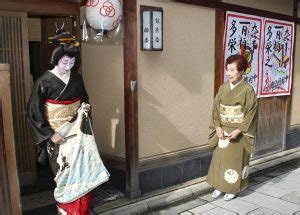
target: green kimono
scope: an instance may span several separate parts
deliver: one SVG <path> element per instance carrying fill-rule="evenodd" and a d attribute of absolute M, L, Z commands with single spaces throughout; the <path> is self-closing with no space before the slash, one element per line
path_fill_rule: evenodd
<path fill-rule="evenodd" d="M 219 89 L 214 101 L 212 118 L 210 126 L 212 130 L 208 143 L 214 150 L 207 178 L 207 182 L 216 189 L 223 192 L 234 194 L 239 192 L 246 188 L 248 184 L 248 169 L 250 156 L 253 150 L 253 145 L 257 122 L 257 100 L 253 88 L 244 80 L 232 89 L 230 87 L 230 83 L 228 82 L 222 85 Z M 229 134 L 234 130 L 238 129 L 242 132 L 236 139 L 229 142 L 220 141 L 216 134 L 215 127 L 221 127 L 225 132 Z"/>

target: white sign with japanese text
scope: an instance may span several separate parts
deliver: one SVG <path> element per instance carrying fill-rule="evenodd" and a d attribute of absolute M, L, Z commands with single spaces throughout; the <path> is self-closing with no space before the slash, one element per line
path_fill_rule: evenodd
<path fill-rule="evenodd" d="M 226 16 L 226 20 L 224 38 L 224 64 L 227 58 L 228 57 L 235 54 L 240 54 L 246 57 L 248 61 L 249 65 L 244 74 L 244 78 L 253 88 L 256 94 L 259 94 L 259 80 L 261 67 L 260 64 L 260 56 L 263 19 L 262 17 L 253 16 L 249 15 L 232 12 L 227 12 Z M 223 76 L 224 82 L 228 80 L 225 71 L 225 65 L 224 65 Z"/>
<path fill-rule="evenodd" d="M 143 38 L 142 46 L 143 44 L 143 49 L 148 50 L 152 49 L 151 48 L 151 16 L 151 11 L 143 11 L 143 22 L 142 24 L 143 36 L 142 40 Z"/>
<path fill-rule="evenodd" d="M 261 88 L 260 93 L 261 97 L 266 97 L 284 95 L 290 95 L 292 80 L 292 68 L 294 36 L 294 23 L 290 22 L 283 21 L 265 18 L 264 23 L 263 51 L 262 56 L 262 70 L 263 72 L 261 76 Z"/>
<path fill-rule="evenodd" d="M 162 11 L 153 11 L 153 44 L 153 49 L 162 49 L 162 16 Z"/>

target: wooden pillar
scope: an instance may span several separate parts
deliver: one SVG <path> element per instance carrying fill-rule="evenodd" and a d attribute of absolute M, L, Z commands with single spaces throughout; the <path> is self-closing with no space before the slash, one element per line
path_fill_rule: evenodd
<path fill-rule="evenodd" d="M 287 132 L 285 133 L 289 133 L 290 128 L 291 114 L 292 103 L 293 87 L 293 80 L 292 82 L 291 91 L 291 95 L 287 97 L 286 108 L 286 126 Z M 295 62 L 296 43 L 297 29 L 297 22 L 295 22 L 294 35 L 294 43 L 293 60 L 292 81 L 295 76 L 294 74 L 295 68 L 294 70 Z M 294 0 L 293 12 L 293 16 L 295 20 L 297 20 L 298 14 L 298 4 L 299 4 L 298 0 Z"/>
<path fill-rule="evenodd" d="M 218 91 L 219 86 L 222 84 L 223 67 L 224 63 L 223 50 L 223 42 L 225 23 L 225 11 L 221 9 L 216 9 L 215 26 L 215 72 L 214 91 L 214 95 L 216 95 Z"/>
<path fill-rule="evenodd" d="M 126 196 L 130 198 L 134 198 L 140 196 L 141 192 L 139 188 L 139 172 L 138 167 L 139 163 L 138 144 L 138 104 L 137 79 L 137 5 L 136 0 L 132 0 L 128 1 L 124 1 L 123 4 L 124 26 L 125 24 L 124 33 L 125 34 L 124 41 L 124 87 L 125 119 L 125 141 L 126 163 Z"/>
<path fill-rule="evenodd" d="M 0 214 L 15 215 L 22 215 L 21 210 L 20 195 L 18 175 L 17 169 L 16 158 L 13 123 L 12 108 L 11 98 L 10 83 L 9 64 L 0 64 L 0 201 L 1 199 L 0 208 Z"/>

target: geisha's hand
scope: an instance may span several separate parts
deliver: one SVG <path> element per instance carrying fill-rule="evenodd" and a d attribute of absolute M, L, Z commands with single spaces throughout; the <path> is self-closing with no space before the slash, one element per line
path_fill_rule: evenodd
<path fill-rule="evenodd" d="M 91 105 L 87 104 L 85 106 L 84 104 L 83 110 L 87 112 L 90 110 L 90 106 Z"/>
<path fill-rule="evenodd" d="M 55 144 L 61 144 L 65 142 L 65 141 L 64 137 L 60 135 L 60 134 L 56 132 L 57 133 L 55 133 L 50 137 L 51 141 Z"/>
<path fill-rule="evenodd" d="M 238 129 L 237 129 L 233 131 L 228 135 L 228 139 L 230 140 L 234 140 L 240 135 L 241 131 Z"/>
<path fill-rule="evenodd" d="M 88 114 L 90 110 L 90 106 L 91 107 L 89 104 L 85 103 L 82 104 L 82 109 L 85 114 L 88 115 Z"/>
<path fill-rule="evenodd" d="M 216 127 L 216 133 L 219 139 L 224 139 L 224 130 L 220 127 Z"/>

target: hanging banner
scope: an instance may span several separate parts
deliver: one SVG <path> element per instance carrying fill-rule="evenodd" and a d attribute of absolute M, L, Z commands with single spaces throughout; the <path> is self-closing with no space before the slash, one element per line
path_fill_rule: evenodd
<path fill-rule="evenodd" d="M 228 56 L 236 54 L 240 54 L 246 57 L 249 63 L 249 65 L 244 74 L 244 78 L 253 88 L 256 94 L 258 94 L 260 77 L 260 68 L 261 70 L 260 61 L 261 40 L 262 32 L 263 18 L 261 17 L 254 16 L 232 12 L 227 12 L 226 15 L 225 31 L 224 36 L 224 63 Z M 224 65 L 223 74 L 223 82 L 226 82 L 228 80 L 227 76 L 225 72 L 225 67 Z"/>
<path fill-rule="evenodd" d="M 294 23 L 265 18 L 264 23 L 263 47 L 262 60 L 262 67 L 261 88 L 260 93 L 261 97 L 266 97 L 284 95 L 290 95 L 292 79 L 292 68 L 294 36 Z"/>

